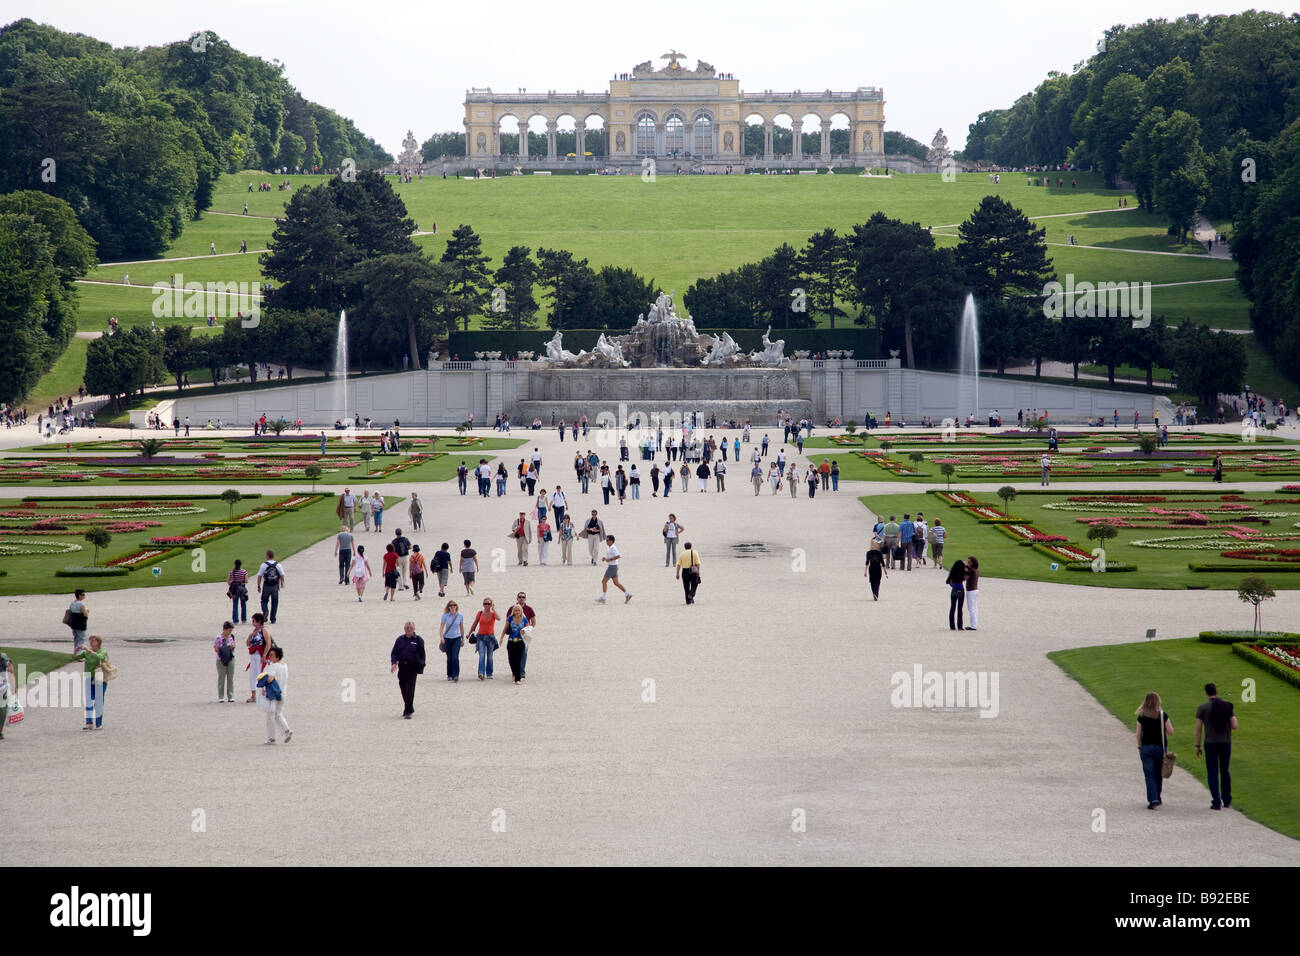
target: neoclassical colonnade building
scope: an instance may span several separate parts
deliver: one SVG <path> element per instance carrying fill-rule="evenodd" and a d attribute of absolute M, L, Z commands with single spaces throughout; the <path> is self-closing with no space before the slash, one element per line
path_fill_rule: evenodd
<path fill-rule="evenodd" d="M 669 62 L 656 70 L 649 60 L 611 79 L 607 93 L 495 93 L 489 88 L 471 88 L 465 97 L 466 158 L 472 163 L 487 165 L 507 159 L 500 147 L 501 122 L 514 117 L 520 128 L 518 161 L 528 162 L 527 123 L 537 116 L 546 121 L 547 163 L 561 163 L 557 148 L 557 124 L 566 116 L 573 119 L 579 160 L 588 148 L 588 137 L 603 136 L 605 157 L 596 162 L 618 165 L 639 164 L 645 157 L 688 160 L 705 165 L 787 161 L 798 163 L 838 161 L 842 165 L 867 165 L 882 159 L 885 116 L 883 89 L 862 86 L 853 91 L 743 92 L 735 76 L 717 72 L 711 64 L 697 60 L 694 70 L 682 65 L 683 54 L 674 51 L 660 57 Z M 764 144 L 762 157 L 743 155 L 746 117 L 761 117 Z M 803 121 L 810 113 L 821 121 L 820 151 L 806 156 L 802 148 Z M 777 121 L 784 115 L 793 128 L 792 153 L 778 158 L 772 145 Z M 830 131 L 838 115 L 846 118 L 850 147 L 848 153 L 832 156 Z"/>

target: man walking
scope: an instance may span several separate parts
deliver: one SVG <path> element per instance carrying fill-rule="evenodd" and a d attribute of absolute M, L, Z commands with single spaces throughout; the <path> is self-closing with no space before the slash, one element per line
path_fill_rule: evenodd
<path fill-rule="evenodd" d="M 353 530 L 355 522 L 356 497 L 347 486 L 341 499 L 342 509 L 342 517 L 343 523 L 347 525 L 349 531 Z"/>
<path fill-rule="evenodd" d="M 459 493 L 466 496 L 467 490 L 467 486 L 468 468 L 462 459 L 457 469 L 457 477 Z"/>
<path fill-rule="evenodd" d="M 709 465 L 702 460 L 697 467 L 696 472 L 699 482 L 699 491 L 702 493 L 707 493 L 707 488 L 708 480 L 711 474 Z"/>
<path fill-rule="evenodd" d="M 725 461 L 717 461 L 714 466 L 714 474 L 716 481 L 716 490 L 719 492 L 725 492 L 725 480 L 726 466 Z M 725 442 L 723 446 L 725 449 Z"/>
<path fill-rule="evenodd" d="M 256 576 L 257 589 L 261 597 L 262 612 L 269 623 L 275 623 L 278 610 L 279 594 L 285 579 L 284 571 L 280 563 L 276 561 L 272 550 L 266 550 L 266 559 L 260 566 Z"/>
<path fill-rule="evenodd" d="M 759 496 L 763 483 L 764 479 L 762 471 L 756 459 L 751 470 L 750 478 L 753 486 L 755 496 Z"/>
<path fill-rule="evenodd" d="M 554 514 L 554 525 L 557 529 L 562 525 L 567 507 L 567 497 L 558 484 L 550 497 L 550 501 Z"/>
<path fill-rule="evenodd" d="M 335 553 L 338 565 L 339 584 L 347 584 L 354 545 L 354 536 L 344 524 L 336 536 Z"/>
<path fill-rule="evenodd" d="M 528 546 L 533 537 L 532 529 L 524 511 L 520 511 L 512 527 L 511 535 L 515 540 L 517 552 L 517 566 L 528 566 Z"/>
<path fill-rule="evenodd" d="M 1040 486 L 1045 487 L 1050 486 L 1050 473 L 1051 461 L 1048 454 L 1044 453 L 1040 460 Z"/>
<path fill-rule="evenodd" d="M 1197 757 L 1202 756 L 1202 738 L 1204 734 L 1204 754 L 1207 771 L 1207 779 L 1212 801 L 1210 809 L 1218 811 L 1222 807 L 1231 807 L 1232 797 L 1229 767 L 1231 752 L 1231 732 L 1239 727 L 1232 703 L 1218 698 L 1216 685 L 1208 682 L 1203 688 L 1208 700 L 1197 707 L 1196 713 L 1195 740 Z"/>
<path fill-rule="evenodd" d="M 411 550 L 411 541 L 404 536 L 401 528 L 397 528 L 395 536 L 391 543 L 398 558 L 398 568 L 400 572 L 401 589 L 406 590 L 410 589 L 408 582 L 409 558 Z"/>
<path fill-rule="evenodd" d="M 605 537 L 606 552 L 602 559 L 607 565 L 602 580 L 602 593 L 597 599 L 597 603 L 605 604 L 608 585 L 612 582 L 618 589 L 624 592 L 626 603 L 631 601 L 633 595 L 621 584 L 618 575 L 619 571 L 618 564 L 621 555 L 615 544 L 615 538 L 612 534 Z"/>
<path fill-rule="evenodd" d="M 532 456 L 532 460 L 533 470 L 538 478 L 540 478 L 540 473 L 542 458 L 539 448 L 535 447 Z"/>
<path fill-rule="evenodd" d="M 406 621 L 403 634 L 398 636 L 390 655 L 390 673 L 396 673 L 404 705 L 403 718 L 410 719 L 414 711 L 414 699 L 417 676 L 423 673 L 426 661 L 424 640 L 415 631 L 414 622 Z"/>
<path fill-rule="evenodd" d="M 605 526 L 599 518 L 597 512 L 594 508 L 579 535 L 587 540 L 591 565 L 596 566 L 599 546 L 606 536 Z"/>
<path fill-rule="evenodd" d="M 685 542 L 683 552 L 677 562 L 676 578 L 682 581 L 685 595 L 685 604 L 690 605 L 695 603 L 695 596 L 700 580 L 700 558 L 690 542 Z"/>
<path fill-rule="evenodd" d="M 895 560 L 899 557 L 898 550 L 900 531 L 900 526 L 897 522 L 894 515 L 890 515 L 888 520 L 883 529 L 883 540 L 888 553 L 889 567 L 893 568 Z"/>
<path fill-rule="evenodd" d="M 913 541 L 915 533 L 915 525 L 909 514 L 905 513 L 903 522 L 898 527 L 898 541 L 902 551 L 902 555 L 900 559 L 900 568 L 902 568 L 905 560 L 905 570 L 910 571 L 912 567 L 912 562 L 914 550 Z"/>
<path fill-rule="evenodd" d="M 449 543 L 442 542 L 438 551 L 434 554 L 431 565 L 431 569 L 438 581 L 438 596 L 445 597 L 445 588 L 449 579 L 451 560 L 451 555 L 449 549 Z"/>

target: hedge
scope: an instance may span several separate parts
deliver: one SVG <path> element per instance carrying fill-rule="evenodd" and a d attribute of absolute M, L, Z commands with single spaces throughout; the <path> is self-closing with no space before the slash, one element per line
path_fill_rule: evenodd
<path fill-rule="evenodd" d="M 1238 656 L 1300 689 L 1300 672 L 1277 661 L 1253 649 L 1249 643 L 1245 642 L 1232 644 L 1232 652 Z M 1300 649 L 1300 645 L 1290 644 L 1280 645 L 1293 653 Z"/>
<path fill-rule="evenodd" d="M 1105 573 L 1131 572 L 1138 570 L 1138 566 L 1133 564 L 1107 562 Z M 1065 565 L 1066 569 L 1070 571 L 1092 571 L 1091 562 L 1085 562 L 1081 561 L 1069 563 Z"/>
<path fill-rule="evenodd" d="M 72 496 L 27 496 L 20 500 L 25 502 L 66 501 L 84 502 L 88 500 L 101 501 L 137 501 L 144 500 L 161 501 L 184 500 L 220 500 L 221 494 L 204 494 L 161 496 L 155 495 L 103 495 L 95 494 Z M 261 493 L 241 494 L 241 500 L 263 498 Z M 124 481 L 139 481 L 139 479 L 120 479 Z M 180 480 L 192 481 L 192 477 Z"/>
<path fill-rule="evenodd" d="M 1256 643 L 1261 640 L 1286 642 L 1293 641 L 1300 641 L 1300 634 L 1288 632 L 1270 631 L 1255 632 L 1244 630 L 1210 630 L 1199 633 L 1199 640 L 1206 643 L 1219 644 L 1234 644 L 1244 641 Z"/>
<path fill-rule="evenodd" d="M 1017 490 L 1017 497 L 1029 495 L 1045 495 L 1090 496 L 1101 497 L 1109 495 L 1124 496 L 1149 495 L 1157 496 L 1204 495 L 1208 492 L 1204 487 L 1198 486 L 1191 488 L 1150 490 L 1146 489 L 1130 491 L 1109 490 L 1103 491 L 1090 491 L 1086 489 L 1060 489 L 1056 488 L 1046 489 L 1033 489 Z M 1271 492 L 1249 492 L 1238 489 L 1213 489 L 1212 493 L 1217 495 L 1224 494 L 1244 495 L 1249 494 L 1267 494 Z"/>
<path fill-rule="evenodd" d="M 124 576 L 130 574 L 130 569 L 122 567 L 65 567 L 55 572 L 56 577 L 101 577 Z"/>
<path fill-rule="evenodd" d="M 774 329 L 770 336 L 772 340 L 785 339 L 785 355 L 790 358 L 795 350 L 817 351 L 851 349 L 855 359 L 875 359 L 879 352 L 875 330 L 862 328 L 836 329 L 807 328 L 795 329 Z M 474 360 L 474 352 L 499 351 L 512 357 L 520 351 L 534 351 L 541 357 L 545 356 L 546 344 L 556 333 L 553 329 L 519 331 L 509 330 L 481 330 L 452 333 L 447 352 L 463 361 Z M 616 336 L 630 333 L 632 322 L 629 327 L 621 329 L 562 329 L 564 349 L 575 353 L 593 349 L 600 335 Z M 725 332 L 731 335 L 741 349 L 746 352 L 762 349 L 764 326 L 757 328 L 696 329 L 700 334 L 718 336 Z"/>
<path fill-rule="evenodd" d="M 1268 563 L 1234 564 L 1190 563 L 1187 567 L 1194 572 L 1246 572 L 1291 573 L 1300 572 L 1300 563 L 1290 564 L 1284 564 L 1280 562 L 1266 562 Z"/>

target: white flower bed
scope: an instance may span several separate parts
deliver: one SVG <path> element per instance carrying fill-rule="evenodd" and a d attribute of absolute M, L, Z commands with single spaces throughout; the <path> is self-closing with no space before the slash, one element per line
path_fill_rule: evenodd
<path fill-rule="evenodd" d="M 47 539 L 43 540 L 0 538 L 0 555 L 7 556 L 15 556 L 65 554 L 76 552 L 83 550 L 82 544 Z"/>

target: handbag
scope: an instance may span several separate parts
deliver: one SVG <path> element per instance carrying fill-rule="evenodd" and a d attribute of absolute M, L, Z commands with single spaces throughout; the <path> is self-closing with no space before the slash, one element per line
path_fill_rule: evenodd
<path fill-rule="evenodd" d="M 23 720 L 25 716 L 24 709 L 17 696 L 10 695 L 8 703 L 7 714 L 7 724 L 12 725 L 17 724 Z"/>
<path fill-rule="evenodd" d="M 1160 716 L 1162 732 L 1162 741 L 1165 748 L 1164 750 L 1161 771 L 1162 777 L 1167 779 L 1171 777 L 1176 763 L 1177 755 L 1167 749 L 1166 716 L 1163 711 Z"/>
<path fill-rule="evenodd" d="M 103 675 L 104 682 L 109 682 L 117 677 L 119 672 L 117 667 L 106 659 L 100 667 Z"/>
<path fill-rule="evenodd" d="M 445 652 L 447 648 L 446 647 L 446 640 L 440 640 L 438 647 L 439 652 Z"/>
<path fill-rule="evenodd" d="M 67 626 L 70 626 L 72 622 L 72 613 L 70 608 L 65 609 L 62 620 L 62 623 Z"/>

